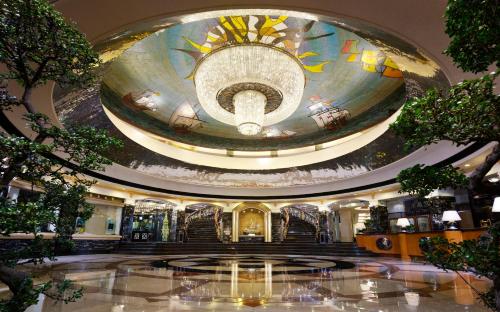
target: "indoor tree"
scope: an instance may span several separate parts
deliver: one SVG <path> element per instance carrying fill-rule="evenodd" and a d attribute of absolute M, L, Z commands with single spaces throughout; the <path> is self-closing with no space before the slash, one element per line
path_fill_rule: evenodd
<path fill-rule="evenodd" d="M 398 176 L 398 181 L 401 185 L 401 190 L 423 200 L 434 189 L 466 187 L 473 193 L 500 194 L 499 186 L 484 180 L 485 176 L 500 159 L 500 98 L 494 88 L 498 75 L 498 70 L 478 78 L 464 81 L 446 90 L 431 89 L 422 97 L 412 99 L 406 102 L 399 117 L 391 126 L 392 130 L 406 139 L 406 147 L 416 147 L 436 143 L 442 140 L 448 140 L 459 146 L 476 142 L 485 144 L 495 143 L 492 150 L 482 163 L 467 177 L 458 169 L 451 166 L 424 166 L 420 164 L 402 171 Z M 461 69 L 475 73 L 486 71 L 491 66 L 498 66 L 500 62 L 500 47 L 497 42 L 500 37 L 499 0 L 449 0 L 446 10 L 446 32 L 451 38 L 449 46 L 445 51 Z M 481 294 L 482 301 L 493 310 L 500 311 L 500 274 L 499 223 L 488 229 L 488 234 L 476 240 L 465 241 L 461 243 L 451 243 L 442 238 L 435 238 L 427 242 L 425 255 L 427 260 L 442 269 L 456 271 L 460 276 L 460 271 L 469 271 L 493 280 L 494 287 L 487 294 Z"/>
<path fill-rule="evenodd" d="M 43 293 L 49 297 L 67 302 L 75 300 L 82 295 L 81 289 L 75 289 L 69 281 L 56 281 L 35 285 L 31 275 L 20 267 L 28 263 L 39 264 L 47 258 L 54 259 L 55 253 L 71 248 L 76 216 L 88 219 L 92 213 L 92 206 L 85 202 L 85 197 L 94 181 L 88 179 L 82 174 L 92 170 L 103 170 L 111 161 L 101 155 L 106 151 L 121 145 L 120 141 L 109 137 L 105 131 L 88 127 L 62 129 L 53 125 L 48 117 L 37 112 L 36 108 L 51 103 L 33 103 L 32 91 L 50 81 L 63 85 L 86 86 L 94 80 L 94 71 L 99 65 L 98 56 L 86 39 L 73 25 L 68 23 L 46 0 L 0 0 L 0 79 L 3 89 L 0 93 L 0 106 L 4 111 L 20 105 L 25 111 L 24 118 L 32 139 L 20 134 L 0 132 L 1 191 L 0 196 L 0 235 L 9 235 L 14 232 L 29 233 L 35 237 L 27 244 L 0 254 L 0 280 L 8 286 L 12 294 L 9 299 L 0 301 L 0 311 L 23 311 L 29 306 L 37 302 L 39 294 Z M 10 185 L 14 178 L 30 183 L 32 188 L 41 191 L 38 198 L 22 201 L 12 200 L 9 193 Z M 5 87 L 7 81 L 16 82 L 24 89 L 19 99 L 9 94 Z M 40 232 L 41 226 L 52 225 L 56 230 L 55 240 L 44 239 Z"/>
<path fill-rule="evenodd" d="M 384 234 L 388 232 L 389 228 L 388 211 L 386 206 L 376 205 L 378 206 L 373 206 L 369 208 L 370 218 L 364 222 L 365 228 L 363 231 L 364 233 L 373 234 Z"/>

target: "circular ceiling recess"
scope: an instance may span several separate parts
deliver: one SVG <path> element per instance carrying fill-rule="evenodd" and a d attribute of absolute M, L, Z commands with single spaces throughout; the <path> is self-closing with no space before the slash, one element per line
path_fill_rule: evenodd
<path fill-rule="evenodd" d="M 261 151 L 296 148 L 324 143 L 361 131 L 386 119 L 402 105 L 406 95 L 403 74 L 396 62 L 378 47 L 352 32 L 330 23 L 298 17 L 262 14 L 256 15 L 236 15 L 229 12 L 223 15 L 190 22 L 176 24 L 158 31 L 134 44 L 110 65 L 103 77 L 101 88 L 101 102 L 115 116 L 139 128 L 174 141 L 207 148 L 249 151 Z M 257 134 L 249 136 L 241 133 L 235 127 L 233 103 L 235 99 L 232 89 L 240 87 L 242 83 L 253 84 L 250 88 L 269 97 L 267 108 L 272 111 L 265 113 L 262 128 Z"/>
<path fill-rule="evenodd" d="M 175 181 L 213 186 L 250 187 L 278 187 L 327 183 L 353 177 L 387 165 L 409 154 L 401 148 L 403 141 L 388 130 L 388 126 L 397 116 L 407 98 L 420 95 L 430 86 L 447 87 L 448 82 L 438 65 L 413 46 L 397 37 L 356 20 L 274 9 L 235 9 L 166 17 L 130 26 L 99 41 L 94 46 L 103 61 L 96 84 L 83 90 L 56 87 L 53 96 L 56 111 L 63 125 L 87 124 L 106 129 L 125 142 L 125 150 L 108 155 L 117 163 L 144 173 Z"/>

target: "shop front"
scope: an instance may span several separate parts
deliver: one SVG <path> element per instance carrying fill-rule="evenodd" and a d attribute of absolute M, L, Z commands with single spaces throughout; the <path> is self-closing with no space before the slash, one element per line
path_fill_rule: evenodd
<path fill-rule="evenodd" d="M 131 241 L 144 242 L 148 241 L 165 242 L 171 240 L 172 232 L 174 224 L 171 220 L 175 220 L 174 211 L 175 204 L 167 201 L 150 199 L 144 200 L 137 200 L 134 206 L 127 207 L 126 211 L 126 215 L 124 219 L 124 226 L 122 232 L 124 238 Z"/>

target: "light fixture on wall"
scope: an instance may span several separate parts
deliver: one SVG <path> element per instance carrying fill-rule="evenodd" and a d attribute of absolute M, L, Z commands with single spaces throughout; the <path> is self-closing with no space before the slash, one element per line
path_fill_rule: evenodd
<path fill-rule="evenodd" d="M 194 80 L 198 99 L 201 105 L 210 116 L 221 122 L 236 126 L 239 132 L 244 135 L 251 136 L 259 134 L 264 126 L 275 124 L 287 118 L 296 111 L 301 101 L 305 85 L 305 78 L 302 65 L 295 56 L 281 49 L 263 44 L 246 44 L 242 43 L 223 47 L 210 52 L 197 63 L 194 75 Z"/>
<path fill-rule="evenodd" d="M 448 222 L 448 226 L 447 229 L 450 230 L 457 230 L 456 222 L 459 221 L 461 221 L 461 217 L 459 215 L 457 211 L 453 210 L 446 210 L 448 211 L 444 211 L 442 219 L 443 222 Z"/>
<path fill-rule="evenodd" d="M 406 232 L 406 228 L 411 225 L 409 219 L 405 217 L 401 218 L 398 218 L 396 225 L 400 227 L 401 227 L 401 232 Z"/>
<path fill-rule="evenodd" d="M 494 200 L 493 206 L 492 208 L 492 212 L 500 213 L 500 197 L 496 197 Z"/>

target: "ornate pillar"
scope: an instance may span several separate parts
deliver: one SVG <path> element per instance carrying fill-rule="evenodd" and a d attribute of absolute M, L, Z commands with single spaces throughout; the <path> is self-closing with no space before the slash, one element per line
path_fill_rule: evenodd
<path fill-rule="evenodd" d="M 239 210 L 235 209 L 232 213 L 232 242 L 239 242 Z"/>
<path fill-rule="evenodd" d="M 270 210 L 269 212 L 265 212 L 264 219 L 266 229 L 265 232 L 265 242 L 272 242 L 272 232 L 271 219 L 272 219 Z"/>
<path fill-rule="evenodd" d="M 117 210 L 115 216 L 115 229 L 114 233 L 115 235 L 119 235 L 120 234 L 121 226 L 123 211 L 124 207 L 120 207 L 122 208 L 117 208 Z"/>
<path fill-rule="evenodd" d="M 333 227 L 333 231 L 334 241 L 336 242 L 340 242 L 340 215 L 338 211 L 334 211 L 333 214 L 334 222 Z"/>
<path fill-rule="evenodd" d="M 170 240 L 173 241 L 177 241 L 177 211 L 174 207 L 174 209 L 172 209 L 171 219 L 170 230 Z"/>

